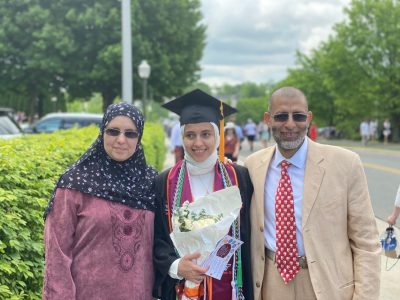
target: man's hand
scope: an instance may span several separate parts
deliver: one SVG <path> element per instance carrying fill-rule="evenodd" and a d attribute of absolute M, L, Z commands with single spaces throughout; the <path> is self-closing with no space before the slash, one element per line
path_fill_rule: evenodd
<path fill-rule="evenodd" d="M 193 262 L 201 256 L 201 254 L 197 252 L 195 253 L 186 255 L 181 258 L 178 267 L 178 275 L 185 278 L 187 280 L 189 280 L 195 283 L 199 284 L 203 281 L 205 277 L 205 273 L 208 269 L 201 267 L 195 263 Z"/>

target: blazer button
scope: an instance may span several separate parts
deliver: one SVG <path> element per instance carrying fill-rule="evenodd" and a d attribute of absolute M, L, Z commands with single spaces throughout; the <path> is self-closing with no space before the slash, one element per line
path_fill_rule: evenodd
<path fill-rule="evenodd" d="M 263 232 L 264 230 L 264 226 L 260 226 L 260 231 Z"/>
<path fill-rule="evenodd" d="M 259 288 L 260 288 L 261 285 L 259 281 L 256 282 L 256 287 Z"/>

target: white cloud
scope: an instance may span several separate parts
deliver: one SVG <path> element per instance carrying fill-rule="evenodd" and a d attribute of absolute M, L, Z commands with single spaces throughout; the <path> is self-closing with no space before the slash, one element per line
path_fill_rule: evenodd
<path fill-rule="evenodd" d="M 201 76 L 203 81 L 209 84 L 238 83 L 247 81 L 260 82 L 276 81 L 285 77 L 287 68 L 294 66 L 296 50 L 308 53 L 322 41 L 326 40 L 332 32 L 332 26 L 343 19 L 343 7 L 349 4 L 350 0 L 202 0 L 202 10 L 204 18 L 204 22 L 207 26 L 207 44 L 201 64 L 202 68 Z"/>

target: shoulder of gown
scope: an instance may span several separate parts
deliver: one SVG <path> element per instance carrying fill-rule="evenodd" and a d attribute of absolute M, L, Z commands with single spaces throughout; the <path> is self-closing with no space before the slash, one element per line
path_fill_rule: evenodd
<path fill-rule="evenodd" d="M 251 256 L 250 245 L 251 237 L 250 214 L 250 205 L 253 192 L 253 186 L 250 178 L 249 173 L 246 167 L 235 164 L 233 166 L 236 172 L 238 182 L 238 186 L 241 194 L 242 200 L 242 208 L 240 214 L 240 222 L 241 240 L 244 242 L 241 248 L 243 284 L 243 289 L 244 295 L 246 300 L 253 300 L 253 288 L 252 279 L 251 262 L 250 258 Z"/>
<path fill-rule="evenodd" d="M 170 239 L 166 211 L 166 205 L 167 195 L 166 190 L 167 184 L 167 180 L 170 169 L 168 169 L 156 176 L 155 181 L 156 205 L 156 210 L 154 224 L 154 239 L 153 258 L 155 274 L 155 279 L 153 289 L 153 297 L 164 300 L 175 300 L 175 290 L 174 288 L 177 281 L 169 276 L 168 272 L 171 265 L 178 257 L 175 251 L 172 240 Z"/>

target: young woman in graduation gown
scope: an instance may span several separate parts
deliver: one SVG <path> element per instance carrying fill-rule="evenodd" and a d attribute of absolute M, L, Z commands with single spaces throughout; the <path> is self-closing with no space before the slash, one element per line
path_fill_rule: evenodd
<path fill-rule="evenodd" d="M 45 214 L 45 270 L 43 292 L 43 299 L 58 300 L 116 299 L 121 300 L 152 300 L 153 270 L 153 232 L 155 206 L 154 181 L 157 172 L 146 164 L 140 138 L 143 134 L 144 122 L 142 114 L 136 107 L 124 102 L 110 105 L 105 113 L 98 138 L 83 156 L 62 175 L 57 184 Z"/>
<path fill-rule="evenodd" d="M 221 102 L 200 90 L 195 90 L 164 105 L 168 109 L 180 114 L 181 130 L 185 153 L 184 160 L 157 176 L 155 185 L 156 195 L 155 237 L 154 250 L 155 282 L 153 293 L 154 297 L 164 300 L 171 300 L 180 299 L 184 280 L 186 279 L 196 283 L 200 283 L 207 279 L 206 298 L 217 300 L 246 299 L 253 299 L 250 259 L 250 228 L 249 209 L 253 188 L 246 168 L 236 165 L 224 164 L 218 158 L 217 149 L 220 143 L 218 126 L 221 118 L 220 106 Z M 170 219 L 173 213 L 175 203 L 182 203 L 187 200 L 193 202 L 198 198 L 224 188 L 228 185 L 235 185 L 239 187 L 242 200 L 242 206 L 239 218 L 233 224 L 229 233 L 244 242 L 239 251 L 235 252 L 235 260 L 231 259 L 220 281 L 204 276 L 205 269 L 195 264 L 192 260 L 199 257 L 198 252 L 179 258 L 169 235 L 171 231 Z M 232 108 L 223 104 L 225 116 L 236 111 Z M 180 194 L 180 199 L 174 199 Z"/>

